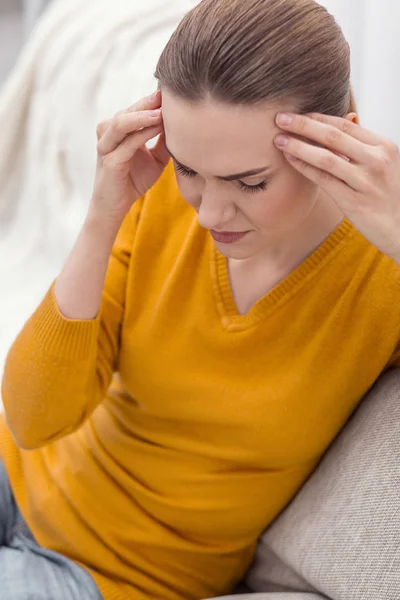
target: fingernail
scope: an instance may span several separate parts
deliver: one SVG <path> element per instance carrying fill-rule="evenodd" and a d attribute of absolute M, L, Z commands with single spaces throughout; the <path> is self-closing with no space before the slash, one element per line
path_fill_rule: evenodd
<path fill-rule="evenodd" d="M 278 123 L 282 125 L 289 125 L 292 123 L 293 119 L 293 118 L 290 114 L 284 113 L 280 113 L 278 116 Z"/>
<path fill-rule="evenodd" d="M 290 139 L 286 136 L 282 135 L 278 135 L 275 140 L 276 144 L 281 145 L 287 145 L 289 140 Z"/>

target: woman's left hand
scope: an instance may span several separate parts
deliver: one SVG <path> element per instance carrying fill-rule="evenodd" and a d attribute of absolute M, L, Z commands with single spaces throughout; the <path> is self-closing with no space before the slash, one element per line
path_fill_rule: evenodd
<path fill-rule="evenodd" d="M 359 232 L 370 241 L 373 245 L 400 265 L 400 148 L 392 141 L 368 130 L 347 119 L 318 113 L 309 113 L 305 115 L 294 114 L 292 124 L 283 125 L 277 116 L 276 123 L 280 128 L 303 138 L 308 138 L 324 147 L 315 146 L 290 135 L 286 146 L 278 145 L 277 136 L 274 140 L 277 147 L 282 150 L 290 164 L 297 170 L 328 193 Z M 299 160 L 291 160 L 291 156 Z"/>

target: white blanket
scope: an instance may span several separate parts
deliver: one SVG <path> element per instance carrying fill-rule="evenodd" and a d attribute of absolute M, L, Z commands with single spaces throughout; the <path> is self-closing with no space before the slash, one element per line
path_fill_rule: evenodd
<path fill-rule="evenodd" d="M 183 15 L 198 2 L 191 0 L 80 0 L 55 0 L 49 6 L 38 23 L 0 93 L 0 379 L 8 349 L 19 330 L 40 301 L 52 280 L 57 274 L 74 242 L 85 215 L 92 190 L 96 160 L 96 124 L 156 89 L 156 83 L 153 74 L 159 54 Z"/>

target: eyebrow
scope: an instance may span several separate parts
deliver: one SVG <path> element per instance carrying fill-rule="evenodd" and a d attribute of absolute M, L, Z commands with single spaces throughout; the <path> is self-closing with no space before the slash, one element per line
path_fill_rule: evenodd
<path fill-rule="evenodd" d="M 226 181 L 230 181 L 255 175 L 272 168 L 271 166 L 266 166 L 258 169 L 254 169 L 240 173 L 233 174 L 226 176 L 217 176 L 218 179 Z M 168 153 L 173 159 L 175 162 L 185 169 L 190 171 L 194 171 L 179 161 L 170 151 L 165 144 L 165 147 Z"/>

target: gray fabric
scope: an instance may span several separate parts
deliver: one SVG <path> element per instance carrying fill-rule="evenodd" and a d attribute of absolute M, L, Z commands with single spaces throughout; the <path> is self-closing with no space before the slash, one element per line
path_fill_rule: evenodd
<path fill-rule="evenodd" d="M 267 600 L 311 600 L 315 595 L 300 592 L 318 592 L 333 600 L 400 600 L 400 369 L 390 369 L 382 375 L 370 390 L 325 454 L 314 472 L 291 502 L 263 534 L 253 563 L 245 581 L 254 592 L 265 592 L 260 595 L 236 596 L 231 599 Z"/>
<path fill-rule="evenodd" d="M 103 600 L 90 574 L 73 562 L 60 554 L 39 547 L 27 527 L 15 503 L 3 464 L 0 460 L 0 600 Z"/>
<path fill-rule="evenodd" d="M 318 594 L 311 593 L 293 592 L 272 592 L 270 593 L 255 593 L 235 595 L 226 596 L 215 598 L 209 600 L 329 600 L 325 596 Z"/>

